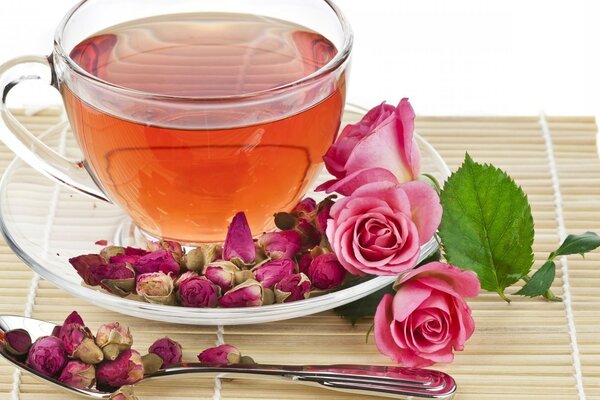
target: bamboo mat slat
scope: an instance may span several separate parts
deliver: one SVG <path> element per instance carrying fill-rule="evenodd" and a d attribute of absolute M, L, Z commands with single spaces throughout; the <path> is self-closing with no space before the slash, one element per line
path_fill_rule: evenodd
<path fill-rule="evenodd" d="M 559 295 L 570 295 L 570 303 L 549 303 L 538 300 L 517 299 L 509 306 L 493 294 L 485 293 L 471 302 L 477 327 L 475 334 L 452 364 L 435 366 L 452 374 L 459 384 L 458 400 L 525 399 L 575 400 L 584 398 L 578 392 L 578 372 L 587 399 L 600 399 L 600 254 L 594 253 L 585 257 L 568 257 L 566 276 L 559 267 L 553 290 Z M 600 231 L 600 164 L 596 149 L 596 123 L 592 117 L 420 117 L 417 122 L 417 131 L 435 146 L 453 169 L 458 168 L 467 150 L 478 161 L 490 162 L 508 171 L 528 193 L 536 223 L 535 268 L 539 267 L 549 252 L 555 249 L 561 238 L 561 225 L 571 234 L 589 230 Z M 371 321 L 361 321 L 353 328 L 330 311 L 298 319 L 259 325 L 226 327 L 221 333 L 226 341 L 237 346 L 245 353 L 264 363 L 366 363 L 385 364 L 389 361 L 378 353 L 371 339 L 365 344 L 365 336 Z M 3 273 L 0 283 L 0 312 L 33 316 L 58 322 L 71 310 L 79 309 L 90 326 L 95 328 L 102 322 L 126 318 L 74 298 L 42 280 L 38 283 L 32 274 L 2 242 L 0 246 L 0 267 Z M 266 383 L 241 380 L 220 382 L 220 387 L 209 380 L 182 380 L 172 384 L 154 383 L 142 385 L 138 393 L 142 399 L 336 399 L 345 400 L 357 397 L 319 389 L 272 382 Z M 183 344 L 188 359 L 194 359 L 196 351 L 214 344 L 217 339 L 217 330 L 213 327 L 178 326 L 127 317 L 135 334 L 136 346 L 144 351 L 154 338 L 169 335 Z M 28 376 L 16 377 L 12 367 L 0 360 L 0 399 L 47 400 L 74 399 L 37 382 Z M 16 110 L 17 116 L 36 133 L 40 133 L 63 118 L 59 109 L 46 109 L 31 115 L 22 110 Z M 3 145 L 0 149 L 0 170 L 4 170 L 13 156 Z M 37 285 L 35 299 L 30 296 L 31 284 Z M 569 286 L 563 288 L 567 277 Z"/>

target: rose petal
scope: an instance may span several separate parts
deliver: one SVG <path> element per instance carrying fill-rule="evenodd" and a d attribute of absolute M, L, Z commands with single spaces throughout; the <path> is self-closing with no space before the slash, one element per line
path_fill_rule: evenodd
<path fill-rule="evenodd" d="M 374 182 L 390 182 L 395 184 L 399 183 L 395 175 L 387 169 L 375 167 L 376 168 L 371 168 L 361 169 L 353 172 L 341 179 L 328 181 L 320 185 L 316 190 L 319 191 L 325 190 L 327 194 L 335 192 L 347 196 L 351 195 L 358 188 L 366 184 Z"/>
<path fill-rule="evenodd" d="M 438 280 L 423 280 L 429 285 L 435 289 L 445 291 L 451 294 L 455 293 L 462 297 L 477 297 L 480 290 L 480 283 L 475 273 L 471 271 L 464 271 L 454 266 L 439 262 L 432 262 L 422 266 L 415 270 L 409 272 L 398 281 L 400 285 L 411 280 L 427 277 L 435 278 Z"/>
<path fill-rule="evenodd" d="M 426 183 L 417 181 L 413 181 L 401 185 L 409 200 L 411 207 L 412 220 L 418 228 L 420 243 L 422 245 L 429 241 L 433 236 L 441 221 L 442 213 L 442 207 L 437 192 Z"/>
<path fill-rule="evenodd" d="M 402 321 L 408 318 L 424 301 L 428 299 L 432 292 L 432 289 L 427 286 L 421 284 L 418 282 L 411 282 L 402 286 L 401 290 L 398 291 L 394 297 L 393 302 L 393 316 L 395 320 Z"/>

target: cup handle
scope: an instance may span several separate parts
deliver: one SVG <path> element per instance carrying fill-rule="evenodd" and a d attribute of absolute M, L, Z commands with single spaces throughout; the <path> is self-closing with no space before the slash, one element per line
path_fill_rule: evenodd
<path fill-rule="evenodd" d="M 18 156 L 38 171 L 56 181 L 85 194 L 106 201 L 110 201 L 106 195 L 99 187 L 81 162 L 70 160 L 53 150 L 36 137 L 29 131 L 12 115 L 7 106 L 6 101 L 10 90 L 20 83 L 27 81 L 40 81 L 44 75 L 49 76 L 45 78 L 47 83 L 57 88 L 53 66 L 49 57 L 37 56 L 22 56 L 9 61 L 0 66 L 0 114 L 4 123 L 0 125 L 0 139 Z"/>

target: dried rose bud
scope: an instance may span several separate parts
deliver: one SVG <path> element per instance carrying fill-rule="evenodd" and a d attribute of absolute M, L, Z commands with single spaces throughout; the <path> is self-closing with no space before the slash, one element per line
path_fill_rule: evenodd
<path fill-rule="evenodd" d="M 80 325 L 85 326 L 85 324 L 82 318 L 78 313 L 77 311 L 72 311 L 66 318 L 63 323 L 63 325 L 66 325 L 71 323 L 75 323 Z"/>
<path fill-rule="evenodd" d="M 66 318 L 64 321 L 62 325 L 58 325 L 53 328 L 53 331 L 51 336 L 59 337 L 62 329 L 62 326 L 74 323 L 82 326 L 86 326 L 82 318 L 76 311 L 72 311 Z"/>
<path fill-rule="evenodd" d="M 138 382 L 143 378 L 144 372 L 141 354 L 133 349 L 128 349 L 121 353 L 115 360 L 109 361 L 105 361 L 96 367 L 96 377 L 98 385 L 102 387 L 120 387 L 126 385 L 132 385 Z"/>
<path fill-rule="evenodd" d="M 301 243 L 302 247 L 306 249 L 310 249 L 320 244 L 322 238 L 321 234 L 313 224 L 308 220 L 303 218 L 299 218 L 297 222 L 295 229 L 295 231 L 299 233 L 301 239 Z"/>
<path fill-rule="evenodd" d="M 187 279 L 193 276 L 199 276 L 198 273 L 192 271 L 188 271 L 182 274 L 174 280 L 174 285 L 175 289 L 178 289 L 181 283 L 182 282 Z"/>
<path fill-rule="evenodd" d="M 149 348 L 148 352 L 153 353 L 159 356 L 162 360 L 162 364 L 159 368 L 167 368 L 182 362 L 182 349 L 181 345 L 177 342 L 169 338 L 165 337 L 154 342 Z"/>
<path fill-rule="evenodd" d="M 235 284 L 236 273 L 240 271 L 236 265 L 229 261 L 218 261 L 210 264 L 205 267 L 203 273 L 206 278 L 221 288 L 222 292 L 225 292 L 232 288 Z"/>
<path fill-rule="evenodd" d="M 304 273 L 307 274 L 308 269 L 313 259 L 313 255 L 309 252 L 302 255 L 298 261 L 298 272 Z"/>
<path fill-rule="evenodd" d="M 263 250 L 268 257 L 274 260 L 285 258 L 290 259 L 300 250 L 301 244 L 301 238 L 297 231 L 291 230 L 286 231 L 282 231 L 265 233 L 259 238 L 257 243 Z"/>
<path fill-rule="evenodd" d="M 327 290 L 339 286 L 343 281 L 346 275 L 346 270 L 339 262 L 333 252 L 328 254 L 323 254 L 316 257 L 312 262 L 309 267 L 307 275 L 311 281 L 313 286 L 319 289 Z"/>
<path fill-rule="evenodd" d="M 234 216 L 227 233 L 223 249 L 223 258 L 228 261 L 236 262 L 236 260 L 244 264 L 250 264 L 256 259 L 256 250 L 250 229 L 245 215 L 243 212 L 239 212 Z"/>
<path fill-rule="evenodd" d="M 185 266 L 185 252 L 183 248 L 180 243 L 174 241 L 162 240 L 158 242 L 151 242 L 147 245 L 150 251 L 165 250 L 169 252 L 182 268 Z"/>
<path fill-rule="evenodd" d="M 193 271 L 200 273 L 204 268 L 207 265 L 211 263 L 216 259 L 217 249 L 217 245 L 213 244 L 203 244 L 198 247 L 193 249 L 186 254 L 185 258 L 186 266 L 188 270 Z"/>
<path fill-rule="evenodd" d="M 314 222 L 317 229 L 320 233 L 324 235 L 327 227 L 327 222 L 330 217 L 330 212 L 332 205 L 333 207 L 334 202 L 331 197 L 326 199 L 319 203 L 316 217 Z"/>
<path fill-rule="evenodd" d="M 142 356 L 142 362 L 145 375 L 153 374 L 161 369 L 163 362 L 162 358 L 156 354 L 152 353 L 149 353 Z"/>
<path fill-rule="evenodd" d="M 311 283 L 308 277 L 302 273 L 290 275 L 283 279 L 274 286 L 275 301 L 278 303 L 286 303 L 308 298 L 310 291 Z"/>
<path fill-rule="evenodd" d="M 234 286 L 238 285 L 247 281 L 248 280 L 255 280 L 255 277 L 252 271 L 248 270 L 241 270 L 235 272 Z"/>
<path fill-rule="evenodd" d="M 285 212 L 279 212 L 274 214 L 274 218 L 275 226 L 279 229 L 283 231 L 290 230 L 294 228 L 296 224 L 297 218 L 295 215 Z"/>
<path fill-rule="evenodd" d="M 92 388 L 95 384 L 96 379 L 95 376 L 95 366 L 76 360 L 72 360 L 67 362 L 58 379 L 60 382 L 68 386 L 81 389 L 87 389 Z"/>
<path fill-rule="evenodd" d="M 169 251 L 163 249 L 151 252 L 139 258 L 132 267 L 138 275 L 155 272 L 162 272 L 166 274 L 172 274 L 177 275 L 180 271 L 180 265 Z"/>
<path fill-rule="evenodd" d="M 129 263 L 133 265 L 140 258 L 145 255 L 149 253 L 149 252 L 143 249 L 130 247 L 126 247 L 123 254 L 120 254 L 110 257 L 109 261 L 112 263 L 118 263 L 125 262 Z"/>
<path fill-rule="evenodd" d="M 206 278 L 198 276 L 193 276 L 180 283 L 178 294 L 179 299 L 182 305 L 186 307 L 194 307 L 203 308 L 210 307 L 217 307 L 220 294 L 220 288 Z"/>
<path fill-rule="evenodd" d="M 117 246 L 111 245 L 112 246 L 107 246 L 103 248 L 100 252 L 100 256 L 101 256 L 108 262 L 110 262 L 112 257 L 114 257 L 120 255 L 125 255 L 125 248 L 121 246 Z"/>
<path fill-rule="evenodd" d="M 120 353 L 129 349 L 130 349 L 133 343 L 133 338 L 128 327 L 118 322 L 101 325 L 96 335 L 96 343 L 103 353 L 106 360 L 115 360 Z"/>
<path fill-rule="evenodd" d="M 148 273 L 137 276 L 136 293 L 144 298 L 148 302 L 154 304 L 159 304 L 172 305 L 176 304 L 176 300 L 174 290 L 174 282 L 170 275 L 167 275 L 162 272 L 157 272 L 153 273 Z"/>
<path fill-rule="evenodd" d="M 295 263 L 289 259 L 280 259 L 269 261 L 258 266 L 252 270 L 255 276 L 257 281 L 261 283 L 264 288 L 272 288 L 274 285 L 285 277 L 294 273 Z"/>
<path fill-rule="evenodd" d="M 52 377 L 58 375 L 63 368 L 67 361 L 67 356 L 63 342 L 58 338 L 51 336 L 47 336 L 37 339 L 32 345 L 28 354 L 27 363 L 31 368 L 45 376 Z"/>
<path fill-rule="evenodd" d="M 299 216 L 307 216 L 305 217 L 312 216 L 316 212 L 317 208 L 317 204 L 315 200 L 309 197 L 307 197 L 301 201 L 292 209 L 291 213 L 295 214 Z"/>
<path fill-rule="evenodd" d="M 56 337 L 58 338 L 61 330 L 62 329 L 62 325 L 55 325 L 53 329 L 51 335 L 51 336 Z"/>
<path fill-rule="evenodd" d="M 128 263 L 117 263 L 111 262 L 110 264 L 97 268 L 95 273 L 101 287 L 110 292 L 119 296 L 124 297 L 134 292 L 135 288 L 135 273 L 130 264 Z"/>
<path fill-rule="evenodd" d="M 31 337 L 27 331 L 23 329 L 17 329 L 8 331 L 4 335 L 4 347 L 7 352 L 15 356 L 22 356 L 27 354 L 32 344 L 32 340 Z"/>
<path fill-rule="evenodd" d="M 265 289 L 258 281 L 250 279 L 236 286 L 224 294 L 220 301 L 220 305 L 225 308 L 238 307 L 245 307 L 258 306 L 270 304 L 273 302 L 273 292 L 269 289 Z"/>
<path fill-rule="evenodd" d="M 100 284 L 100 282 L 96 276 L 95 271 L 100 267 L 107 265 L 106 259 L 97 254 L 88 254 L 86 255 L 82 255 L 69 259 L 69 262 L 74 268 L 87 285 L 96 286 Z"/>
<path fill-rule="evenodd" d="M 132 386 L 123 386 L 117 391 L 112 394 L 109 398 L 109 400 L 138 400 L 138 398 L 134 395 L 133 388 Z"/>
<path fill-rule="evenodd" d="M 219 346 L 206 349 L 199 354 L 198 355 L 198 360 L 202 363 L 209 363 L 232 364 L 236 364 L 240 362 L 242 356 L 240 351 L 234 346 L 228 344 L 224 344 Z"/>
<path fill-rule="evenodd" d="M 104 357 L 101 349 L 96 344 L 92 334 L 88 328 L 77 323 L 67 323 L 69 324 L 63 325 L 59 334 L 59 338 L 63 343 L 66 351 L 69 357 L 80 360 L 88 364 L 96 364 L 102 361 Z"/>

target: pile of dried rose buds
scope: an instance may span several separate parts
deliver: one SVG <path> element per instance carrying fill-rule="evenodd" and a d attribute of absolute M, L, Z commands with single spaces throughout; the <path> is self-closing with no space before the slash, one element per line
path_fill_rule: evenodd
<path fill-rule="evenodd" d="M 146 375 L 151 374 L 162 368 L 166 368 L 182 363 L 182 347 L 172 339 L 165 337 L 154 342 L 149 348 L 147 354 L 143 356 L 137 351 L 132 349 L 133 337 L 128 327 L 117 322 L 100 326 L 95 337 L 84 323 L 80 315 L 74 311 L 67 317 L 62 326 L 57 326 L 50 336 L 39 337 L 33 344 L 30 334 L 26 330 L 18 329 L 4 333 L 3 344 L 5 351 L 17 358 L 25 360 L 28 366 L 43 375 L 55 379 L 68 386 L 81 389 L 98 388 L 112 391 L 123 386 L 135 384 Z M 249 364 L 254 362 L 250 357 L 242 355 L 238 349 L 231 345 L 225 344 L 220 346 L 207 349 L 198 354 L 198 361 L 205 363 L 235 364 L 240 363 Z"/>
<path fill-rule="evenodd" d="M 123 297 L 133 295 L 150 303 L 194 307 L 248 307 L 296 301 L 340 286 L 346 277 L 346 271 L 329 248 L 324 231 L 333 200 L 329 198 L 318 204 L 312 198 L 302 200 L 290 213 L 277 213 L 274 220 L 280 230 L 264 234 L 254 241 L 244 213 L 240 212 L 233 218 L 223 245 L 211 244 L 202 245 L 187 252 L 179 243 L 171 241 L 152 242 L 147 250 L 129 247 L 109 246 L 102 249 L 99 254 L 86 254 L 68 260 L 88 286 L 99 286 L 112 293 Z"/>

